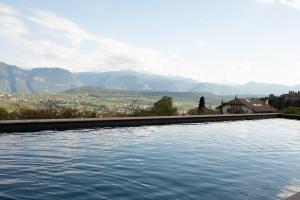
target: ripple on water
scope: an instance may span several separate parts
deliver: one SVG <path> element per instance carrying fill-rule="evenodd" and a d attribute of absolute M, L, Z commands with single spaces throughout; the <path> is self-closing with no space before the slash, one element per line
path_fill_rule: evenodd
<path fill-rule="evenodd" d="M 137 199 L 282 199 L 292 194 L 300 191 L 300 125 L 299 121 L 280 119 L 263 120 L 163 126 L 107 129 L 76 130 L 60 132 L 54 131 L 20 134 L 8 134 L 0 135 L 0 199 Z"/>
<path fill-rule="evenodd" d="M 296 179 L 291 179 L 287 184 L 277 195 L 278 198 L 281 199 L 286 199 L 286 198 L 291 196 L 299 192 L 300 192 L 300 180 Z"/>

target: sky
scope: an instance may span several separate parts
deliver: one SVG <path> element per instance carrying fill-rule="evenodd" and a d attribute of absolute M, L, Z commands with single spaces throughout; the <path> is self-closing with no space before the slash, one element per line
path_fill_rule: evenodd
<path fill-rule="evenodd" d="M 245 83 L 251 81 L 292 85 L 300 83 L 300 0 L 150 0 L 17 0 L 0 0 L 0 61 L 26 68 L 43 67 L 59 67 L 67 69 L 73 72 L 92 71 L 97 72 L 123 70 L 130 70 L 148 72 L 169 76 L 179 76 L 196 79 L 203 82 L 226 83 Z"/>

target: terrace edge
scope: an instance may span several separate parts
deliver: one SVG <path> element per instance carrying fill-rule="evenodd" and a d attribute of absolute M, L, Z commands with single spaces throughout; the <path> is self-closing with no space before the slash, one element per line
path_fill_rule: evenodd
<path fill-rule="evenodd" d="M 76 129 L 97 128 L 106 128 L 129 127 L 157 125 L 184 124 L 189 123 L 217 122 L 224 121 L 252 120 L 259 119 L 280 118 L 300 120 L 300 115 L 290 115 L 275 113 L 267 113 L 265 114 L 251 114 L 209 115 L 183 116 L 168 116 L 146 117 L 136 117 L 102 118 L 73 119 L 48 119 L 26 120 L 0 120 L 0 133 L 25 132 L 35 132 L 47 130 L 72 130 Z"/>

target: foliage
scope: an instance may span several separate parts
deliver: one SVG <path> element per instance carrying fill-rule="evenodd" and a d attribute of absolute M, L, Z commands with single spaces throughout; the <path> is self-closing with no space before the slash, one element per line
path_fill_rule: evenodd
<path fill-rule="evenodd" d="M 300 100 L 291 101 L 291 100 L 284 101 L 284 98 L 280 97 L 281 96 L 276 96 L 272 94 L 268 96 L 270 97 L 265 97 L 260 99 L 264 101 L 268 99 L 270 105 L 278 110 L 285 110 L 287 108 L 292 107 L 293 109 L 297 107 L 300 107 Z M 289 110 L 288 108 L 287 110 Z"/>
<path fill-rule="evenodd" d="M 210 107 L 209 108 L 205 106 L 205 99 L 202 95 L 199 100 L 199 103 L 198 108 L 193 108 L 189 110 L 188 110 L 187 114 L 190 115 L 204 115 L 219 114 L 219 112 L 215 110 Z"/>
<path fill-rule="evenodd" d="M 173 106 L 173 101 L 172 97 L 164 96 L 163 98 L 154 103 L 154 104 L 151 110 L 152 113 L 158 116 L 167 116 L 176 115 L 177 113 L 177 108 Z"/>
<path fill-rule="evenodd" d="M 283 109 L 283 113 L 288 114 L 293 114 L 300 115 L 300 107 L 288 107 Z"/>
<path fill-rule="evenodd" d="M 152 108 L 150 109 L 143 109 L 137 108 L 134 110 L 130 116 L 168 116 L 177 115 L 177 109 L 178 108 L 174 107 L 172 98 L 167 96 L 165 96 L 161 98 L 161 99 L 154 103 Z"/>
<path fill-rule="evenodd" d="M 101 117 L 128 117 L 129 115 L 128 113 L 115 110 L 111 110 L 103 112 L 98 116 Z"/>
<path fill-rule="evenodd" d="M 285 103 L 283 99 L 283 98 L 276 96 L 272 94 L 267 98 L 261 100 L 263 100 L 268 99 L 269 103 L 269 105 L 270 105 L 275 108 L 279 110 L 283 109 L 285 107 Z"/>
<path fill-rule="evenodd" d="M 131 116 L 136 117 L 149 116 L 153 116 L 154 114 L 154 113 L 150 111 L 152 110 L 143 109 L 138 109 L 134 111 L 131 115 Z"/>
<path fill-rule="evenodd" d="M 194 109 L 190 109 L 187 113 L 189 115 L 208 115 L 219 114 L 219 112 L 211 108 L 205 108 L 204 111 L 200 112 L 199 114 L 198 109 L 199 108 L 192 108 Z"/>
<path fill-rule="evenodd" d="M 35 109 L 22 106 L 18 106 L 15 111 L 11 112 L 10 114 L 10 118 L 13 119 L 53 119 L 72 118 L 94 118 L 98 116 L 98 113 L 95 111 L 84 110 L 80 110 L 75 107 L 76 108 L 70 107 L 65 107 L 56 105 L 55 103 L 50 102 L 46 104 L 45 103 L 44 107 Z"/>
<path fill-rule="evenodd" d="M 7 110 L 3 108 L 0 107 L 0 120 L 10 119 L 9 118 L 9 114 Z"/>
<path fill-rule="evenodd" d="M 203 96 L 202 95 L 199 101 L 198 112 L 199 114 L 205 112 L 205 100 Z"/>
<path fill-rule="evenodd" d="M 285 103 L 285 107 L 300 107 L 300 100 L 290 101 L 292 100 L 287 100 Z"/>

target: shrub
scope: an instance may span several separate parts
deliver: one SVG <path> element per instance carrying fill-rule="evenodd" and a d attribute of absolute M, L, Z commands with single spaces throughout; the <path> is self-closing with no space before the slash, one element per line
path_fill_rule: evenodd
<path fill-rule="evenodd" d="M 15 111 L 10 114 L 12 119 L 53 119 L 72 118 L 94 118 L 98 117 L 98 113 L 95 111 L 84 110 L 80 110 L 75 107 L 76 108 L 69 107 L 59 106 L 53 103 L 47 103 L 49 104 L 45 104 L 43 108 L 34 109 L 26 107 L 17 107 Z"/>
<path fill-rule="evenodd" d="M 177 113 L 177 109 L 173 104 L 173 99 L 171 97 L 165 96 L 163 98 L 154 103 L 152 110 L 151 108 L 151 111 L 152 113 L 159 116 L 167 116 L 176 115 Z"/>
<path fill-rule="evenodd" d="M 9 119 L 9 114 L 7 110 L 3 108 L 0 107 L 0 120 L 4 120 Z"/>
<path fill-rule="evenodd" d="M 57 116 L 58 111 L 54 109 L 50 108 L 34 109 L 26 107 L 19 107 L 19 105 L 13 113 L 12 111 L 12 116 L 17 119 L 52 119 L 57 118 L 58 114 Z"/>
<path fill-rule="evenodd" d="M 200 108 L 193 108 L 187 111 L 188 116 L 189 115 L 199 115 L 199 111 L 198 113 L 199 109 Z"/>
<path fill-rule="evenodd" d="M 99 116 L 98 112 L 94 110 L 93 111 L 85 110 L 83 112 L 82 110 L 80 114 L 82 118 L 98 118 Z"/>
<path fill-rule="evenodd" d="M 102 112 L 100 116 L 103 117 L 126 117 L 130 115 L 128 114 L 123 112 L 115 111 L 105 111 L 107 112 Z"/>
<path fill-rule="evenodd" d="M 165 96 L 163 97 L 152 105 L 154 106 L 150 109 L 144 109 L 138 108 L 134 110 L 130 116 L 136 116 L 134 117 L 145 116 L 168 116 L 177 115 L 177 109 L 178 108 L 174 107 L 172 98 L 167 96 Z"/>
<path fill-rule="evenodd" d="M 135 117 L 150 116 L 156 115 L 152 112 L 150 111 L 152 110 L 142 109 L 138 109 L 134 111 L 133 112 L 131 115 L 131 116 Z"/>
<path fill-rule="evenodd" d="M 194 109 L 190 109 L 187 113 L 189 115 L 208 115 L 219 114 L 219 112 L 210 108 L 205 108 L 204 111 L 200 112 L 199 114 L 198 109 L 199 108 L 192 108 Z"/>
<path fill-rule="evenodd" d="M 288 114 L 295 114 L 300 115 L 300 107 L 288 107 L 284 109 L 283 108 L 283 113 Z"/>

